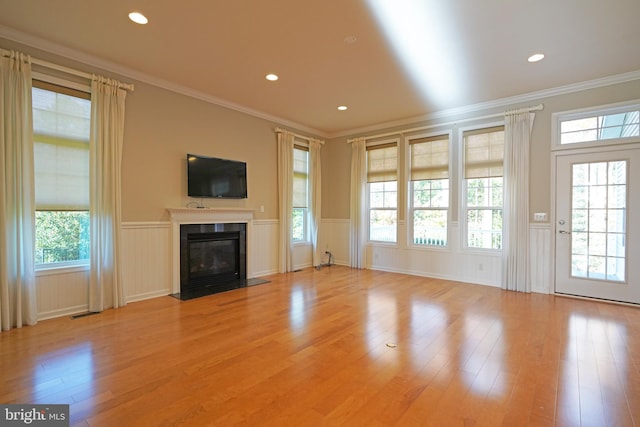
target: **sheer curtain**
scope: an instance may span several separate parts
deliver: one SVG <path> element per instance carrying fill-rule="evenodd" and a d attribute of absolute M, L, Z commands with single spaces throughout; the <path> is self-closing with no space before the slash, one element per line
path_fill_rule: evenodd
<path fill-rule="evenodd" d="M 33 138 L 31 94 L 31 70 L 30 57 L 18 52 L 3 52 L 0 56 L 0 227 L 0 321 L 2 331 L 37 323 L 36 287 L 34 265 L 35 227 L 34 211 L 33 146 Z"/>
<path fill-rule="evenodd" d="M 505 213 L 503 227 L 502 285 L 503 289 L 525 292 L 531 292 L 529 248 L 529 170 L 530 136 L 535 114 L 528 112 L 523 113 L 507 112 L 505 119 L 504 160 L 504 199 Z"/>
<path fill-rule="evenodd" d="M 121 224 L 121 167 L 124 125 L 126 91 L 119 88 L 119 82 L 95 75 L 92 80 L 91 109 L 90 164 L 90 196 L 91 238 L 90 260 L 89 311 L 101 311 L 110 306 L 117 308 L 126 304 L 121 274 L 120 228 Z"/>
<path fill-rule="evenodd" d="M 280 228 L 279 233 L 280 237 L 279 242 L 279 273 L 284 273 L 292 271 L 292 220 L 291 216 L 293 203 L 293 196 L 292 192 L 293 184 L 293 152 L 295 135 L 289 132 L 283 131 L 278 131 L 277 135 L 278 141 L 278 183 L 279 205 L 279 218 Z"/>
<path fill-rule="evenodd" d="M 366 142 L 364 136 L 356 139 L 352 142 L 351 151 L 350 208 L 350 266 L 356 268 L 364 268 L 364 252 L 366 240 L 366 226 L 367 222 L 366 217 L 365 191 L 366 185 Z"/>
<path fill-rule="evenodd" d="M 319 225 L 321 217 L 321 153 L 322 141 L 312 140 L 309 143 L 310 166 L 309 168 L 310 204 L 311 222 L 310 231 L 313 255 L 313 266 L 320 266 L 322 257 L 318 247 L 318 241 Z"/>

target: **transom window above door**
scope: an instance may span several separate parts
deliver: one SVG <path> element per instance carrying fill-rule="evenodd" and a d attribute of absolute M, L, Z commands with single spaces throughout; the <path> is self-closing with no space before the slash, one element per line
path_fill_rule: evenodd
<path fill-rule="evenodd" d="M 596 145 L 606 143 L 625 142 L 636 141 L 640 139 L 640 104 L 633 104 L 607 108 L 603 107 L 582 111 L 557 114 L 554 123 L 557 129 L 555 135 L 557 140 L 556 146 L 591 143 Z"/>

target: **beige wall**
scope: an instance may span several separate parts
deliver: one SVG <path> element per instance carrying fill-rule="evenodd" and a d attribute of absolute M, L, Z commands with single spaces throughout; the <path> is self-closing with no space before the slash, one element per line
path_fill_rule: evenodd
<path fill-rule="evenodd" d="M 184 206 L 191 201 L 186 195 L 186 152 L 245 161 L 248 166 L 248 200 L 205 200 L 205 205 L 221 207 L 242 207 L 256 209 L 255 219 L 276 219 L 278 215 L 275 123 L 125 77 L 120 76 L 0 38 L 0 47 L 20 50 L 40 58 L 88 72 L 95 72 L 135 84 L 136 88 L 127 98 L 122 180 L 123 184 L 123 221 L 158 221 L 169 220 L 165 208 Z M 549 212 L 552 207 L 550 198 L 551 170 L 550 159 L 551 113 L 636 99 L 640 99 L 640 80 L 624 83 L 526 102 L 520 106 L 543 103 L 545 108 L 537 113 L 532 135 L 531 150 L 532 175 L 531 180 L 530 212 Z M 345 142 L 356 134 L 327 140 L 323 150 L 323 198 L 322 215 L 324 219 L 349 219 L 350 146 Z M 378 134 L 395 130 L 439 123 L 431 120 L 393 129 L 382 129 L 369 134 Z M 481 116 L 506 110 L 501 108 L 475 112 L 472 116 Z M 453 129 L 457 134 L 457 126 L 446 126 L 441 129 Z M 471 117 L 447 117 L 444 121 Z M 404 220 L 404 207 L 400 208 L 400 218 Z M 451 209 L 457 213 L 457 201 Z M 258 210 L 264 205 L 264 214 Z"/>
<path fill-rule="evenodd" d="M 277 201 L 276 138 L 274 131 L 275 125 L 264 120 L 149 85 L 136 83 L 136 90 L 128 96 L 123 157 L 123 221 L 144 221 L 169 220 L 165 208 L 186 206 L 191 200 L 186 195 L 186 152 L 247 162 L 248 182 L 248 198 L 241 200 L 203 199 L 205 206 L 226 207 L 238 207 L 256 209 L 256 219 L 275 219 L 278 215 Z M 260 206 L 264 206 L 264 213 L 260 212 Z"/>
<path fill-rule="evenodd" d="M 127 94 L 122 171 L 122 218 L 124 222 L 139 221 L 164 221 L 170 219 L 165 208 L 186 206 L 189 202 L 201 199 L 189 199 L 186 194 L 186 153 L 190 153 L 239 160 L 247 162 L 248 178 L 248 198 L 241 200 L 204 199 L 205 206 L 222 207 L 236 207 L 256 209 L 255 219 L 278 219 L 277 190 L 277 149 L 274 129 L 278 124 L 153 85 L 131 79 L 20 44 L 0 38 L 0 48 L 19 50 L 38 58 L 86 72 L 102 74 L 135 85 L 135 91 Z M 259 211 L 264 205 L 264 212 Z"/>
<path fill-rule="evenodd" d="M 478 111 L 465 117 L 449 117 L 440 121 L 429 121 L 414 123 L 406 126 L 379 130 L 365 134 L 352 135 L 330 140 L 327 144 L 325 160 L 331 173 L 326 175 L 322 184 L 332 196 L 323 202 L 323 214 L 324 218 L 349 219 L 350 146 L 346 140 L 357 136 L 370 136 L 424 126 L 430 126 L 445 122 L 489 115 L 511 108 L 535 105 L 539 103 L 544 104 L 544 110 L 537 112 L 532 133 L 530 157 L 531 173 L 530 192 L 530 212 L 532 220 L 534 211 L 551 213 L 552 205 L 550 194 L 552 168 L 551 167 L 551 122 L 553 113 L 640 99 L 640 80 L 633 81 L 550 97 L 530 100 L 524 104 Z M 483 122 L 465 122 L 460 125 L 449 125 L 433 128 L 428 131 L 453 129 L 454 143 L 458 144 L 457 133 L 460 126 L 467 126 Z M 457 220 L 458 203 L 454 194 L 452 209 L 453 220 Z M 398 218 L 405 219 L 405 206 L 400 206 Z M 454 168 L 457 169 L 458 151 L 454 149 Z M 453 191 L 457 191 L 457 182 L 453 182 Z M 497 119 L 487 119 L 487 121 L 494 121 Z"/>

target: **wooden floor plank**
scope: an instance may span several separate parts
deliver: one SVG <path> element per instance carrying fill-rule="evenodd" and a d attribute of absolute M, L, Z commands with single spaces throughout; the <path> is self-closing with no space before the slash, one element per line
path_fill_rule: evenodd
<path fill-rule="evenodd" d="M 72 426 L 236 425 L 365 426 L 640 426 L 640 308 L 546 295 L 513 293 L 490 287 L 391 273 L 334 266 L 268 277 L 269 283 L 186 301 L 165 297 L 133 303 L 126 307 L 76 319 L 60 318 L 0 333 L 0 403 L 69 403 Z"/>

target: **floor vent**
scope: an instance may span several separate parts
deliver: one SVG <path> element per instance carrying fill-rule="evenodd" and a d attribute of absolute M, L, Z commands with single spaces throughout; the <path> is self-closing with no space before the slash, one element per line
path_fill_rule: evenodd
<path fill-rule="evenodd" d="M 72 319 L 75 319 L 84 317 L 92 315 L 99 314 L 99 312 L 85 312 L 87 313 L 82 313 L 76 314 L 71 316 Z"/>

